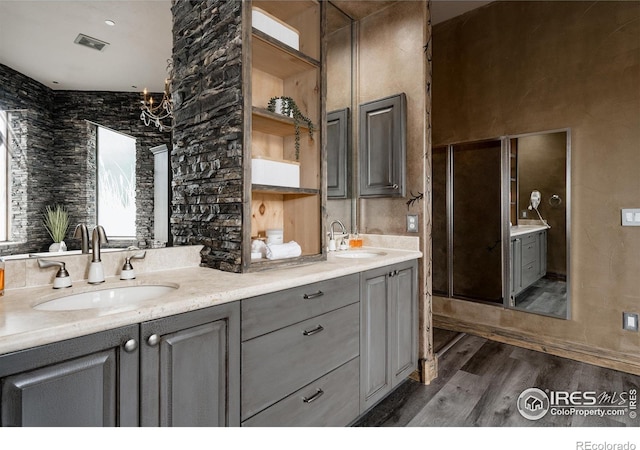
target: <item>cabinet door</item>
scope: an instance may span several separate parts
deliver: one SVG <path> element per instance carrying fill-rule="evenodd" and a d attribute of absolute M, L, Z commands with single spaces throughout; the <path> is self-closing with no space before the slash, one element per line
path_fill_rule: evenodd
<path fill-rule="evenodd" d="M 350 161 L 349 144 L 349 108 L 339 110 L 330 112 L 327 116 L 327 196 L 330 198 L 349 198 Z"/>
<path fill-rule="evenodd" d="M 390 352 L 389 307 L 388 294 L 389 268 L 382 268 L 363 273 L 361 278 L 360 351 L 361 374 L 360 389 L 360 407 L 362 412 L 372 406 L 385 396 L 391 388 L 392 384 L 390 372 Z"/>
<path fill-rule="evenodd" d="M 406 147 L 406 102 L 405 93 L 360 105 L 360 137 L 359 141 L 360 187 L 360 197 L 401 197 L 405 195 Z"/>
<path fill-rule="evenodd" d="M 517 295 L 522 289 L 522 259 L 521 255 L 522 251 L 522 242 L 520 238 L 516 238 L 511 241 L 512 243 L 512 255 L 511 266 L 512 276 L 512 285 L 511 289 L 513 296 Z"/>
<path fill-rule="evenodd" d="M 389 297 L 391 304 L 390 310 L 391 314 L 390 326 L 391 344 L 391 363 L 392 383 L 393 387 L 406 379 L 417 367 L 418 314 L 417 289 L 417 266 L 415 262 L 397 265 L 390 273 L 389 287 L 391 291 Z"/>
<path fill-rule="evenodd" d="M 239 377 L 240 341 L 239 302 L 227 304 L 147 322 L 141 324 L 141 335 L 143 342 L 141 357 L 142 364 L 141 397 L 141 421 L 143 426 L 239 426 Z"/>
<path fill-rule="evenodd" d="M 361 275 L 361 302 L 360 377 L 360 401 L 361 413 L 373 406 L 415 370 L 417 366 L 418 313 L 417 300 L 417 262 L 412 261 L 365 272 Z"/>
<path fill-rule="evenodd" d="M 540 252 L 539 256 L 540 266 L 540 271 L 539 276 L 542 277 L 546 276 L 547 268 L 547 231 L 543 231 L 539 233 L 539 238 L 538 247 Z"/>
<path fill-rule="evenodd" d="M 0 415 L 2 426 L 45 426 L 49 427 L 72 426 L 138 426 L 138 353 L 137 344 L 138 326 L 134 325 L 88 336 L 69 340 L 6 355 L 0 358 L 1 391 L 0 396 L 2 407 Z"/>

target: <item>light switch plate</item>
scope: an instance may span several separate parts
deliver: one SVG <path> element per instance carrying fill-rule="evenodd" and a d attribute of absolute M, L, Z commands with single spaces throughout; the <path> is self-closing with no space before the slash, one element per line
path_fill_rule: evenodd
<path fill-rule="evenodd" d="M 638 331 L 638 314 L 636 313 L 623 312 L 623 328 L 624 330 L 633 331 Z"/>
<path fill-rule="evenodd" d="M 622 222 L 622 226 L 640 226 L 640 208 L 624 208 L 621 210 Z"/>
<path fill-rule="evenodd" d="M 407 232 L 413 232 L 417 233 L 418 231 L 418 215 L 414 215 L 411 214 L 407 215 Z"/>

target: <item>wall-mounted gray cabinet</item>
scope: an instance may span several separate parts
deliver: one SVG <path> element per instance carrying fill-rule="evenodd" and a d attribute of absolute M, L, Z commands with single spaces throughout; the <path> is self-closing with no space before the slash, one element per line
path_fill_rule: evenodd
<path fill-rule="evenodd" d="M 404 93 L 359 105 L 359 153 L 360 197 L 403 197 L 405 193 L 406 153 L 406 97 Z"/>
<path fill-rule="evenodd" d="M 360 379 L 360 407 L 362 413 L 373 406 L 417 368 L 417 340 L 418 322 L 417 299 L 417 262 L 411 261 L 365 272 L 361 276 Z"/>
<path fill-rule="evenodd" d="M 351 160 L 349 148 L 350 136 L 350 125 L 349 108 L 345 108 L 327 113 L 327 194 L 328 198 L 344 199 L 350 197 L 350 182 Z"/>
<path fill-rule="evenodd" d="M 97 427 L 110 426 L 138 426 L 138 372 L 139 368 L 138 325 L 132 325 L 116 329 L 0 356 L 0 422 L 2 426 L 36 426 L 40 427 L 83 426 Z"/>

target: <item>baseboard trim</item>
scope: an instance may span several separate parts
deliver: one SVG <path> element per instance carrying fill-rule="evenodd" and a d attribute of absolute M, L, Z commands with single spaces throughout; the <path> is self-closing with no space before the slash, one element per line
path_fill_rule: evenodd
<path fill-rule="evenodd" d="M 640 358 L 634 355 L 591 347 L 582 344 L 563 341 L 547 337 L 497 328 L 434 314 L 433 323 L 434 327 L 476 335 L 487 339 L 538 351 L 598 366 L 625 372 L 640 376 Z"/>

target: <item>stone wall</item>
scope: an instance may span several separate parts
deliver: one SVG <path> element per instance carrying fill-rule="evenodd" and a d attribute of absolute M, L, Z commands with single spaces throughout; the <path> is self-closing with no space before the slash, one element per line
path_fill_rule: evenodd
<path fill-rule="evenodd" d="M 52 156 L 53 138 L 53 122 L 51 112 L 53 101 L 53 92 L 45 86 L 19 73 L 0 63 L 0 110 L 9 111 L 8 115 L 10 127 L 8 143 L 9 143 L 12 197 L 11 202 L 11 225 L 10 244 L 0 244 L 0 255 L 43 250 L 49 246 L 50 238 L 42 224 L 42 213 L 45 206 L 54 202 L 54 188 L 58 182 L 52 175 L 54 164 Z"/>
<path fill-rule="evenodd" d="M 137 143 L 136 170 L 136 242 L 110 242 L 111 247 L 140 243 L 144 246 L 153 234 L 153 155 L 148 149 L 164 143 L 170 146 L 170 134 L 144 125 L 139 118 L 140 93 L 119 92 L 54 91 L 4 65 L 0 65 L 0 110 L 14 111 L 9 116 L 14 130 L 13 157 L 11 162 L 12 188 L 12 244 L 0 244 L 0 255 L 34 252 L 47 250 L 51 240 L 42 224 L 42 213 L 46 205 L 62 204 L 69 210 L 72 227 L 66 241 L 70 249 L 79 248 L 79 241 L 71 238 L 75 224 L 83 222 L 92 228 L 96 221 L 95 191 L 96 187 L 95 131 L 98 124 L 134 137 Z"/>
<path fill-rule="evenodd" d="M 172 90 L 175 108 L 174 117 L 173 149 L 171 156 L 173 194 L 171 227 L 175 245 L 202 244 L 202 265 L 227 271 L 241 272 L 243 177 L 243 156 L 242 30 L 241 26 L 242 2 L 214 0 L 196 2 L 172 0 L 173 24 L 173 62 L 174 72 Z"/>

